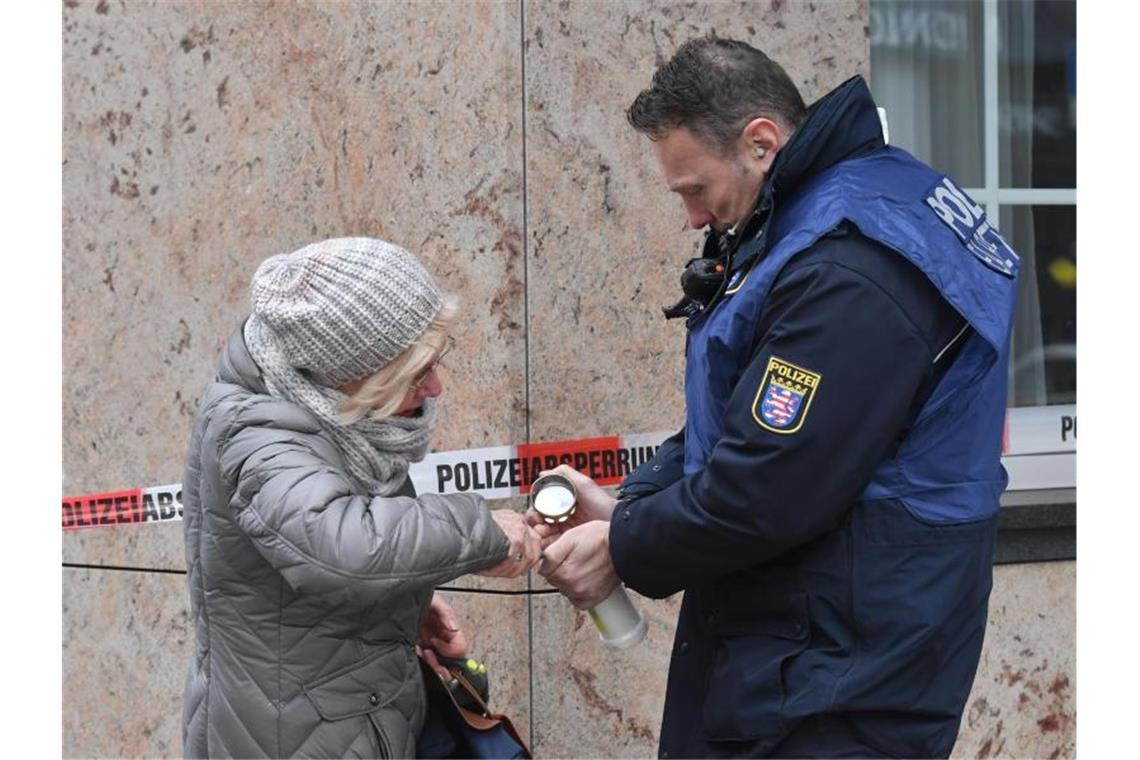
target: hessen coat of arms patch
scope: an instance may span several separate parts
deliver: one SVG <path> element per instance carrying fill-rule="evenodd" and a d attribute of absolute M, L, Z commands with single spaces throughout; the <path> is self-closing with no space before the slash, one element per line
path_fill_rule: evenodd
<path fill-rule="evenodd" d="M 820 374 L 800 367 L 773 355 L 769 360 L 752 408 L 753 418 L 764 428 L 777 434 L 790 434 L 799 430 L 807 416 L 813 397 L 822 379 Z"/>

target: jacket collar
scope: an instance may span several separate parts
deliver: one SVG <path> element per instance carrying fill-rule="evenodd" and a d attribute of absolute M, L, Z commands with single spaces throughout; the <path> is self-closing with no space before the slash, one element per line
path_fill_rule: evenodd
<path fill-rule="evenodd" d="M 839 163 L 880 147 L 884 145 L 881 124 L 875 104 L 866 83 L 861 76 L 855 75 L 811 106 L 804 121 L 777 156 L 760 196 L 768 192 L 787 195 L 805 180 Z"/>
<path fill-rule="evenodd" d="M 250 354 L 245 342 L 244 335 L 245 320 L 242 324 L 232 333 L 219 357 L 217 375 L 219 380 L 235 384 L 259 394 L 268 394 L 268 390 L 262 378 L 260 369 Z"/>

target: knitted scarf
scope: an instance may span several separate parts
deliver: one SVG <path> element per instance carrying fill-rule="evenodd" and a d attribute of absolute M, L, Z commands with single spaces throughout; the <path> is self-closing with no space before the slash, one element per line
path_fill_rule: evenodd
<path fill-rule="evenodd" d="M 315 415 L 323 428 L 331 437 L 343 455 L 348 474 L 356 486 L 371 495 L 388 495 L 398 490 L 405 480 L 410 462 L 421 460 L 426 455 L 431 433 L 437 418 L 437 406 L 434 398 L 425 399 L 420 416 L 408 417 L 395 415 L 384 418 L 377 418 L 369 415 L 347 426 L 340 423 L 338 407 L 348 397 L 340 391 L 317 384 L 291 366 L 274 337 L 272 330 L 252 314 L 244 326 L 244 336 L 247 348 L 262 372 L 263 379 L 271 394 L 301 406 Z"/>

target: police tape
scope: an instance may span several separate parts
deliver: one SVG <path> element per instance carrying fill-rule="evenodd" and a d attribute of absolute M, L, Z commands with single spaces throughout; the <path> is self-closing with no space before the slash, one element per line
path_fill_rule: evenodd
<path fill-rule="evenodd" d="M 182 490 L 181 483 L 74 497 L 65 497 L 62 502 L 62 526 L 65 531 L 86 528 L 159 523 L 182 520 Z"/>
<path fill-rule="evenodd" d="M 409 473 L 417 493 L 476 493 L 490 500 L 528 494 L 530 485 L 542 471 L 566 464 L 587 475 L 601 485 L 614 485 L 652 456 L 671 432 L 656 432 L 434 452 L 410 467 Z M 66 531 L 94 528 L 167 523 L 183 520 L 183 496 L 181 483 L 62 498 L 62 528 Z"/>

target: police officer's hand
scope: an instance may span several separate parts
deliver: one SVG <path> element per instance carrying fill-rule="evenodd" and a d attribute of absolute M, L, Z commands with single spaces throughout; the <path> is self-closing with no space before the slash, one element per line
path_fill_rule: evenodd
<path fill-rule="evenodd" d="M 590 478 L 567 465 L 560 465 L 554 469 L 541 472 L 540 475 L 555 474 L 565 477 L 574 485 L 577 493 L 577 501 L 574 513 L 568 520 L 553 527 L 563 531 L 593 521 L 610 521 L 617 500 Z M 527 521 L 533 526 L 544 525 L 542 517 L 531 506 L 526 513 Z M 544 539 L 544 547 L 551 541 Z"/>
<path fill-rule="evenodd" d="M 538 568 L 538 572 L 567 597 L 577 609 L 588 609 L 603 601 L 620 582 L 611 559 L 609 548 L 609 522 L 594 520 L 568 529 L 545 549 L 543 559 Z"/>

